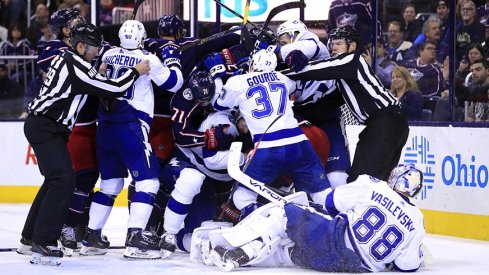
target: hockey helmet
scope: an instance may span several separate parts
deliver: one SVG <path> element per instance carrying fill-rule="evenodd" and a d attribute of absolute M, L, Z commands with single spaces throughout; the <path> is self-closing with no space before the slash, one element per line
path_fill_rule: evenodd
<path fill-rule="evenodd" d="M 175 37 L 178 33 L 181 37 L 182 36 L 184 35 L 186 31 L 185 26 L 183 21 L 179 16 L 175 15 L 165 15 L 160 18 L 159 19 L 157 31 L 159 36 L 171 36 Z M 179 33 L 180 30 L 180 35 Z"/>
<path fill-rule="evenodd" d="M 392 170 L 388 180 L 388 184 L 394 191 L 410 198 L 414 197 L 418 194 L 421 189 L 423 185 L 423 173 L 412 164 L 405 165 L 401 164 Z"/>
<path fill-rule="evenodd" d="M 85 20 L 80 14 L 78 10 L 73 8 L 68 8 L 66 9 L 62 9 L 57 11 L 52 14 L 48 20 L 48 26 L 51 32 L 55 35 L 60 39 L 64 38 L 62 37 L 63 33 L 62 28 L 66 27 L 70 29 L 70 27 L 73 21 L 77 20 L 77 23 L 85 22 Z"/>
<path fill-rule="evenodd" d="M 215 93 L 215 83 L 210 73 L 206 71 L 198 71 L 192 75 L 189 80 L 189 87 L 192 93 L 193 98 L 197 101 L 202 102 L 209 102 L 213 97 Z"/>
<path fill-rule="evenodd" d="M 70 33 L 70 43 L 74 49 L 78 43 L 84 43 L 82 44 L 98 47 L 100 47 L 103 41 L 103 36 L 96 26 L 90 23 L 79 23 L 73 27 Z"/>
<path fill-rule="evenodd" d="M 270 45 L 271 45 L 275 44 L 276 40 L 276 38 L 275 34 L 272 29 L 268 28 L 268 27 L 263 29 L 263 33 L 261 26 L 258 26 L 258 28 L 252 28 L 250 31 L 250 33 L 253 39 L 256 40 L 262 41 Z M 264 34 L 267 33 L 268 35 Z M 271 38 L 274 37 L 274 39 Z"/>
<path fill-rule="evenodd" d="M 140 21 L 134 20 L 126 20 L 123 24 L 119 30 L 119 38 L 121 43 L 121 47 L 127 49 L 137 49 L 142 46 L 142 42 L 146 37 L 146 32 L 144 26 Z"/>
<path fill-rule="evenodd" d="M 270 72 L 274 71 L 277 65 L 277 58 L 274 52 L 273 51 L 269 51 L 265 49 L 263 49 L 253 54 L 253 55 L 250 61 L 249 70 L 251 72 Z"/>
<path fill-rule="evenodd" d="M 360 37 L 358 30 L 352 26 L 348 25 L 345 25 L 345 26 L 333 29 L 329 35 L 328 42 L 328 47 L 331 50 L 332 41 L 340 39 L 345 39 L 345 41 L 348 46 L 349 47 L 352 42 L 356 42 L 357 46 L 357 50 L 359 45 Z"/>
<path fill-rule="evenodd" d="M 288 34 L 290 38 L 290 39 L 293 43 L 301 33 L 307 30 L 307 28 L 305 24 L 301 21 L 297 19 L 293 19 L 295 20 L 289 20 L 279 25 L 277 29 L 277 37 L 279 37 L 284 34 Z M 299 34 L 298 33 L 296 37 L 296 32 L 300 33 Z"/>

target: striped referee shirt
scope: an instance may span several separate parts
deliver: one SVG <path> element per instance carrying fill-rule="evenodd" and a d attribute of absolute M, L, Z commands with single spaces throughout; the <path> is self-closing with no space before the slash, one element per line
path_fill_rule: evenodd
<path fill-rule="evenodd" d="M 369 117 L 379 110 L 391 106 L 400 106 L 399 101 L 383 86 L 378 78 L 359 52 L 343 53 L 331 59 L 314 62 L 306 67 L 298 73 L 287 73 L 288 77 L 295 80 L 326 80 L 337 79 L 336 84 L 342 95 L 346 103 L 356 118 L 362 123 L 366 123 Z"/>
<path fill-rule="evenodd" d="M 70 49 L 62 52 L 54 58 L 48 71 L 47 77 L 44 81 L 39 94 L 29 105 L 29 111 L 35 115 L 45 116 L 57 122 L 66 126 L 71 130 L 75 123 L 78 115 L 87 99 L 87 94 L 104 97 L 119 97 L 124 95 L 126 91 L 134 82 L 139 76 L 137 70 L 133 68 L 117 79 L 108 79 L 100 75 L 90 63 L 85 61 Z"/>

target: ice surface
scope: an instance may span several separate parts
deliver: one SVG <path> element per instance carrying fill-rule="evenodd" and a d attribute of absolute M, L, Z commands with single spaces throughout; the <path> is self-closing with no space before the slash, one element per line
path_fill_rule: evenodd
<path fill-rule="evenodd" d="M 101 274 L 105 275 L 140 274 L 184 274 L 195 275 L 199 273 L 212 274 L 230 274 L 225 272 L 220 272 L 217 268 L 190 262 L 188 254 L 182 253 L 176 253 L 168 260 L 143 261 L 127 260 L 122 257 L 123 249 L 111 249 L 107 255 L 101 256 L 84 257 L 76 254 L 70 258 L 63 258 L 62 263 L 59 267 L 53 267 L 33 265 L 29 263 L 30 256 L 20 255 L 14 252 L 0 252 L 0 274 L 4 275 L 17 274 L 85 274 L 90 275 Z M 434 263 L 417 272 L 423 274 L 489 274 L 489 242 L 478 241 L 434 235 L 428 235 L 425 243 L 434 257 Z M 20 234 L 29 208 L 27 204 L 0 204 L 0 248 L 13 248 L 19 245 Z M 115 207 L 103 232 L 107 235 L 113 246 L 122 246 L 125 239 L 126 226 L 128 213 L 126 207 Z M 232 273 L 245 274 L 321 274 L 317 272 L 296 268 L 239 268 Z M 380 274 L 401 274 L 396 272 L 386 272 Z"/>

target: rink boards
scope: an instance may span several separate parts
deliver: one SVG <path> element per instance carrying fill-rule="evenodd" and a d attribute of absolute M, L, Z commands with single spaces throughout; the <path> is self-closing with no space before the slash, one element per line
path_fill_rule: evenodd
<path fill-rule="evenodd" d="M 424 212 L 427 232 L 431 233 L 483 240 L 489 240 L 489 204 L 485 203 L 489 195 L 489 175 L 488 168 L 489 152 L 487 142 L 489 138 L 489 129 L 483 128 L 439 127 L 411 126 L 409 137 L 401 156 L 401 162 L 408 163 L 413 163 L 425 173 L 424 187 L 416 202 Z M 23 130 L 23 122 L 1 122 L 0 127 L 0 165 L 1 169 L 0 180 L 0 203 L 26 203 L 31 202 L 43 180 L 39 172 L 34 153 L 24 137 Z M 362 126 L 347 126 L 347 132 L 351 156 L 353 155 L 358 139 L 358 133 L 362 130 Z M 122 205 L 126 204 L 125 189 L 115 204 Z"/>

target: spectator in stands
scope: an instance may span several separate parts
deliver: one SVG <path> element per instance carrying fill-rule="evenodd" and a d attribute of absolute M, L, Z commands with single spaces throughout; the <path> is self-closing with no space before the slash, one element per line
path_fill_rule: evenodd
<path fill-rule="evenodd" d="M 424 41 L 429 41 L 434 42 L 437 46 L 437 53 L 436 58 L 437 62 L 441 64 L 445 59 L 448 55 L 449 46 L 446 42 L 442 40 L 441 33 L 439 26 L 440 22 L 437 18 L 430 18 L 424 22 L 422 29 L 422 33 L 419 35 L 406 55 L 407 60 L 415 59 L 417 56 L 419 44 Z"/>
<path fill-rule="evenodd" d="M 461 7 L 461 12 L 462 22 L 457 25 L 456 30 L 456 51 L 457 55 L 456 64 L 463 58 L 463 56 L 467 51 L 468 46 L 472 43 L 479 42 L 483 42 L 485 37 L 485 26 L 481 24 L 477 18 L 476 11 L 476 7 L 473 1 L 466 1 Z"/>
<path fill-rule="evenodd" d="M 480 22 L 484 25 L 489 25 L 489 0 L 486 0 L 486 2 L 485 4 L 478 7 L 477 10 L 477 15 L 479 19 Z"/>
<path fill-rule="evenodd" d="M 19 84 L 13 80 L 9 78 L 8 69 L 6 63 L 2 60 L 0 60 L 0 116 L 4 118 L 10 118 L 17 117 L 20 112 L 22 105 L 23 88 Z"/>
<path fill-rule="evenodd" d="M 375 70 L 376 74 L 379 78 L 385 87 L 389 87 L 391 84 L 391 76 L 393 68 L 396 66 L 396 63 L 392 62 L 386 52 L 386 47 L 387 43 L 380 37 L 377 41 L 377 49 L 375 66 Z M 366 61 L 372 66 L 371 58 L 370 47 L 368 47 L 363 55 Z"/>
<path fill-rule="evenodd" d="M 398 21 L 392 21 L 388 24 L 388 28 L 387 32 L 388 36 L 387 54 L 392 61 L 400 65 L 408 60 L 405 60 L 405 56 L 408 50 L 412 47 L 412 43 L 408 41 L 403 40 L 403 35 L 404 35 L 401 23 Z"/>
<path fill-rule="evenodd" d="M 437 18 L 439 19 L 440 23 L 439 25 L 440 33 L 441 38 L 444 39 L 448 24 L 449 6 L 448 8 L 447 0 L 440 0 L 439 2 L 438 0 L 437 11 Z"/>
<path fill-rule="evenodd" d="M 483 59 L 480 59 L 475 61 L 470 65 L 471 77 L 473 79 L 472 83 L 467 88 L 462 85 L 456 85 L 455 89 L 454 116 L 455 120 L 460 121 L 462 120 L 465 101 L 476 102 L 487 102 L 487 93 L 489 89 L 489 64 L 487 60 Z M 449 101 L 448 97 L 442 97 L 437 101 L 434 118 L 440 121 L 446 121 L 450 119 L 449 114 Z M 474 104 L 468 104 L 473 108 Z M 473 118 L 473 114 L 469 117 Z"/>
<path fill-rule="evenodd" d="M 1 21 L 4 26 L 10 26 L 14 24 L 22 22 L 26 22 L 27 14 L 26 15 L 27 7 L 27 0 L 1 0 L 2 4 L 3 4 L 1 8 L 3 12 L 2 15 Z"/>
<path fill-rule="evenodd" d="M 403 19 L 404 19 L 403 25 L 404 35 L 403 39 L 410 42 L 414 42 L 417 36 L 421 33 L 422 29 L 423 22 L 421 20 L 417 19 L 416 18 L 416 8 L 414 4 L 406 4 L 402 10 Z"/>
<path fill-rule="evenodd" d="M 420 120 L 422 116 L 423 108 L 423 99 L 422 95 L 419 90 L 418 86 L 416 82 L 405 67 L 399 66 L 395 66 L 392 71 L 392 82 L 390 86 L 390 90 L 393 95 L 401 102 L 401 110 L 406 116 L 408 120 Z"/>
<path fill-rule="evenodd" d="M 36 8 L 35 17 L 32 19 L 29 27 L 26 34 L 27 39 L 29 40 L 33 47 L 33 48 L 37 48 L 37 43 L 43 34 L 41 30 L 42 25 L 43 26 L 48 24 L 47 23 L 49 16 L 49 11 L 46 5 L 42 3 L 39 3 Z"/>
<path fill-rule="evenodd" d="M 354 27 L 360 32 L 360 49 L 364 49 L 369 43 L 371 44 L 372 23 L 371 6 L 370 0 L 333 0 L 330 5 L 327 29 L 327 33 L 330 33 L 333 29 L 349 25 Z"/>
<path fill-rule="evenodd" d="M 25 27 L 21 24 L 16 23 L 12 25 L 9 29 L 8 36 L 8 41 L 2 45 L 2 47 L 0 50 L 0 55 L 12 55 L 25 56 L 32 55 L 34 52 L 31 44 L 25 37 L 26 32 Z M 31 72 L 32 60 L 27 60 L 11 60 L 7 65 L 10 70 L 10 77 L 14 80 L 25 87 L 30 80 L 32 76 Z"/>
<path fill-rule="evenodd" d="M 100 25 L 102 26 L 107 25 L 111 25 L 112 23 L 112 17 L 113 1 L 111 0 L 101 0 L 100 3 L 100 11 L 99 15 Z"/>
<path fill-rule="evenodd" d="M 474 63 L 476 61 L 481 59 L 485 59 L 483 46 L 479 43 L 472 43 L 468 48 L 468 50 L 466 54 L 461 61 L 456 72 L 456 75 L 457 79 L 463 83 L 468 83 L 471 81 L 466 81 L 467 77 L 467 75 L 471 72 L 470 67 L 470 65 Z"/>
<path fill-rule="evenodd" d="M 49 28 L 48 24 L 47 24 L 40 26 L 40 27 L 42 34 L 42 35 L 40 38 L 37 42 L 37 53 L 40 54 L 45 47 L 48 42 L 57 39 L 56 35 L 53 34 Z"/>
<path fill-rule="evenodd" d="M 409 71 L 412 77 L 415 79 L 422 94 L 426 96 L 440 96 L 441 92 L 445 90 L 445 82 L 441 68 L 436 62 L 436 44 L 430 41 L 420 43 L 418 52 L 419 56 L 417 59 L 408 61 L 405 66 Z"/>

